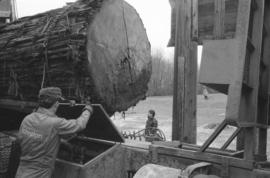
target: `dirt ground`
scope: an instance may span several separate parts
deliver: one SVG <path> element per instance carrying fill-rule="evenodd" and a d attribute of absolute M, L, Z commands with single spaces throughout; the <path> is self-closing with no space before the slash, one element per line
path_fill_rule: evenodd
<path fill-rule="evenodd" d="M 156 112 L 156 117 L 158 120 L 159 127 L 165 134 L 167 140 L 171 140 L 171 136 L 172 128 L 171 130 L 172 118 L 172 96 L 166 96 L 162 97 L 149 97 L 145 100 L 138 103 L 136 107 L 130 109 L 125 113 L 125 117 L 123 117 L 122 113 L 117 113 L 111 117 L 112 120 L 119 129 L 121 131 L 129 132 L 138 131 L 144 128 L 147 117 L 147 113 L 149 109 L 154 109 Z M 205 100 L 202 95 L 197 95 L 197 144 L 200 145 L 207 139 L 217 126 L 225 117 L 225 111 L 227 99 L 227 96 L 222 94 L 210 94 L 208 100 Z M 220 147 L 233 132 L 236 129 L 233 127 L 227 127 L 220 135 L 216 140 L 211 146 L 214 147 Z M 235 141 L 228 147 L 231 149 L 235 149 Z M 269 146 L 270 140 L 268 143 L 268 148 L 270 148 Z M 270 150 L 267 149 L 269 153 L 270 156 Z"/>

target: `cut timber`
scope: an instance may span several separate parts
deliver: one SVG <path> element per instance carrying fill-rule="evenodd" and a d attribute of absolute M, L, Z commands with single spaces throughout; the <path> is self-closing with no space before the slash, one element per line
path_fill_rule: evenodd
<path fill-rule="evenodd" d="M 197 43 L 191 40 L 191 35 L 192 31 L 196 31 L 196 25 L 192 27 L 192 24 L 197 24 L 192 22 L 192 15 L 198 9 L 192 5 L 197 4 L 195 0 L 191 1 L 179 0 L 176 4 L 177 9 L 176 10 L 177 14 L 176 19 L 177 26 L 176 31 L 174 61 L 174 82 L 173 105 L 173 111 L 172 134 L 172 140 L 178 140 L 182 142 L 189 143 L 196 143 L 196 96 L 197 74 Z"/>
<path fill-rule="evenodd" d="M 134 105 L 140 100 L 144 98 L 147 90 L 147 86 L 151 73 L 151 63 L 150 44 L 147 37 L 145 29 L 139 16 L 133 7 L 121 0 L 80 0 L 62 8 L 35 15 L 36 16 L 25 17 L 7 25 L 0 26 L 0 99 L 15 99 L 15 101 L 32 101 L 36 102 L 39 89 L 43 87 L 52 86 L 56 86 L 61 88 L 65 97 L 69 99 L 74 99 L 79 102 L 83 101 L 87 97 L 91 97 L 91 102 L 103 104 L 108 113 L 112 114 L 116 111 L 123 111 Z"/>

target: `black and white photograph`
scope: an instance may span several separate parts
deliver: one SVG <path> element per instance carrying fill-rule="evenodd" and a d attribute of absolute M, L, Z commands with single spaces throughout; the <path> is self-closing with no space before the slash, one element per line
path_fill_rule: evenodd
<path fill-rule="evenodd" d="M 266 0 L 0 0 L 0 178 L 270 178 L 270 123 L 270 1 Z"/>

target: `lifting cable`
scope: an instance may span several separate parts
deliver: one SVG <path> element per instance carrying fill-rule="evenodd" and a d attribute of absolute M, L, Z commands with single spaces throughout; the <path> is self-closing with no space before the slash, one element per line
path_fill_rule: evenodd
<path fill-rule="evenodd" d="M 51 30 L 51 29 L 55 27 L 57 23 L 61 16 L 61 15 L 58 14 L 58 16 L 56 18 L 50 17 L 47 16 L 47 22 L 41 32 L 42 34 L 46 33 L 46 37 L 47 36 L 44 42 L 43 43 L 44 53 L 44 57 L 43 72 L 42 77 L 41 88 L 44 88 L 46 76 L 46 69 L 48 73 L 48 43 Z"/>

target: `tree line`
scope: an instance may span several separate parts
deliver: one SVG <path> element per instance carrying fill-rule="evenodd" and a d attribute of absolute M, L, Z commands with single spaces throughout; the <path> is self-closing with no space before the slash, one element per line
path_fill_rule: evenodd
<path fill-rule="evenodd" d="M 164 55 L 160 52 L 157 52 L 152 55 L 152 73 L 150 81 L 148 87 L 148 96 L 161 96 L 172 95 L 173 93 L 173 62 L 165 59 Z"/>
<path fill-rule="evenodd" d="M 173 95 L 173 73 L 174 71 L 173 60 L 169 60 L 165 58 L 163 54 L 161 52 L 157 52 L 153 54 L 152 55 L 152 73 L 150 81 L 148 85 L 148 91 L 147 95 L 150 96 L 164 96 Z M 199 83 L 197 83 L 197 94 L 202 94 L 203 86 Z M 214 93 L 217 91 L 207 88 L 208 92 L 210 93 Z"/>

